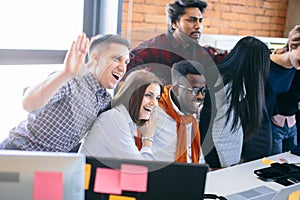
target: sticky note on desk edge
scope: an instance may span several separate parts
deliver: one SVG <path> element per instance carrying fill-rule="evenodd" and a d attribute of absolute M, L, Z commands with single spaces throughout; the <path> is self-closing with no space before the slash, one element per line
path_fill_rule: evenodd
<path fill-rule="evenodd" d="M 136 200 L 136 198 L 134 197 L 122 196 L 114 195 L 110 195 L 109 198 L 109 200 Z"/>
<path fill-rule="evenodd" d="M 263 159 L 262 157 L 262 162 L 261 160 L 262 164 L 266 164 L 269 165 L 273 163 L 274 163 L 276 162 L 265 157 Z"/>
<path fill-rule="evenodd" d="M 88 164 L 85 165 L 85 178 L 84 189 L 87 190 L 89 189 L 90 178 L 91 174 L 91 168 L 92 168 L 91 164 L 86 163 Z"/>
<path fill-rule="evenodd" d="M 120 187 L 120 171 L 118 170 L 106 168 L 96 168 L 96 172 L 94 186 L 94 192 L 104 193 L 109 194 L 121 194 L 122 192 L 121 188 Z"/>
<path fill-rule="evenodd" d="M 297 191 L 290 194 L 288 200 L 299 200 L 300 194 L 300 190 Z"/>
<path fill-rule="evenodd" d="M 35 172 L 34 173 L 33 194 L 33 199 L 36 200 L 52 199 L 53 200 L 63 200 L 63 173 L 61 172 L 53 172 L 37 171 Z"/>
<path fill-rule="evenodd" d="M 137 192 L 145 192 L 147 191 L 148 179 L 148 168 L 144 166 L 129 164 L 121 164 L 121 170 L 120 168 L 121 173 L 121 177 L 120 184 L 122 190 Z"/>

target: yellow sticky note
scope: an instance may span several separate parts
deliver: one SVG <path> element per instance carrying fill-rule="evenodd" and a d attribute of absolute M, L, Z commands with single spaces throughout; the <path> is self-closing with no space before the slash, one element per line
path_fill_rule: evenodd
<path fill-rule="evenodd" d="M 268 165 L 273 163 L 276 162 L 267 158 L 265 156 L 262 160 L 262 164 L 267 164 Z"/>
<path fill-rule="evenodd" d="M 110 195 L 109 198 L 109 200 L 136 200 L 136 198 L 134 197 L 122 196 L 114 195 Z"/>
<path fill-rule="evenodd" d="M 91 172 L 91 168 L 92 168 L 91 164 L 86 164 L 85 167 L 85 178 L 84 189 L 87 190 L 88 190 L 90 181 Z"/>
<path fill-rule="evenodd" d="M 288 200 L 299 200 L 300 194 L 300 190 L 297 191 L 290 194 Z"/>

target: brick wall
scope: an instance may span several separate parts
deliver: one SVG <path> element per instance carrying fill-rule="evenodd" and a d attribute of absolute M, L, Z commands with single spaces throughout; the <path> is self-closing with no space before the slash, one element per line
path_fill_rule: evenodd
<path fill-rule="evenodd" d="M 249 35 L 271 37 L 283 37 L 285 26 L 288 0 L 207 0 L 208 7 L 204 15 L 204 27 L 203 34 Z M 172 3 L 174 0 L 124 0 L 123 6 L 122 27 L 122 35 L 131 41 L 133 47 L 143 41 L 167 30 L 165 8 L 167 3 Z"/>

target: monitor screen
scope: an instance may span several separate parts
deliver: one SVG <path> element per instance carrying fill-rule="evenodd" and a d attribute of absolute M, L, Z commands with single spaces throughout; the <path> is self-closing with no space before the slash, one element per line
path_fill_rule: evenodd
<path fill-rule="evenodd" d="M 85 162 L 92 166 L 91 172 L 90 183 L 88 188 L 85 192 L 86 199 L 93 200 L 100 200 L 98 199 L 108 200 L 112 194 L 104 192 L 95 191 L 101 184 L 106 185 L 110 182 L 110 180 L 99 177 L 96 182 L 96 174 L 98 169 L 109 169 L 120 170 L 122 165 L 130 165 L 146 167 L 148 172 L 147 188 L 146 191 L 138 192 L 123 190 L 119 196 L 133 197 L 138 200 L 156 200 L 165 199 L 180 200 L 184 199 L 195 200 L 199 200 L 203 199 L 204 192 L 207 172 L 208 172 L 208 166 L 204 164 L 171 163 L 152 161 L 133 160 L 129 160 L 110 158 L 101 158 L 87 157 Z"/>
<path fill-rule="evenodd" d="M 53 199 L 76 200 L 84 200 L 84 186 L 85 164 L 85 156 L 81 154 L 69 153 L 39 152 L 17 151 L 4 151 L 0 151 L 0 199 L 6 200 L 27 199 Z"/>

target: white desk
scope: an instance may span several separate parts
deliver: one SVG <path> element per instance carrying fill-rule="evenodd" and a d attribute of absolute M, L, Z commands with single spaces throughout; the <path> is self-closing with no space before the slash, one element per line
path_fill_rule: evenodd
<path fill-rule="evenodd" d="M 257 160 L 230 167 L 214 171 L 209 172 L 207 175 L 207 179 L 206 184 L 205 193 L 215 194 L 224 196 L 230 194 L 243 191 L 249 189 L 260 186 L 264 185 L 276 190 L 277 191 L 284 187 L 284 186 L 275 182 L 266 182 L 261 180 L 254 174 L 254 170 L 261 168 L 267 167 L 270 165 L 262 164 L 262 159 Z M 293 158 L 299 157 L 288 152 L 269 157 L 268 158 L 276 162 L 280 162 L 279 158 Z"/>

